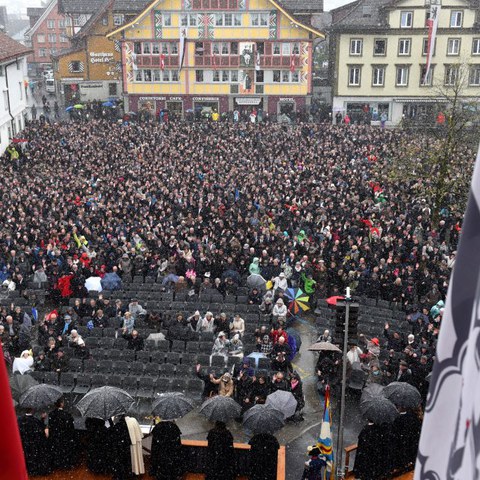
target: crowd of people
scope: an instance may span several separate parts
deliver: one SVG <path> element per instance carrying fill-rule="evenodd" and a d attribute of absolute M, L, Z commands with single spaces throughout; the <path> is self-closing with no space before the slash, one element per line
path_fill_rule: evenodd
<path fill-rule="evenodd" d="M 86 122 L 53 124 L 33 121 L 22 134 L 22 143 L 10 146 L 1 162 L 0 170 L 8 189 L 2 193 L 0 240 L 0 279 L 6 288 L 24 293 L 30 280 L 46 287 L 49 300 L 58 310 L 39 322 L 34 314 L 6 309 L 0 311 L 0 332 L 5 350 L 11 359 L 32 346 L 28 333 L 32 324 L 39 323 L 39 339 L 44 349 L 34 366 L 60 372 L 67 368 L 61 348 L 67 345 L 86 357 L 89 350 L 76 328 L 79 318 L 91 317 L 91 328 L 111 326 L 120 329 L 132 349 L 142 350 L 144 341 L 135 328 L 136 318 L 147 314 L 137 302 L 111 304 L 108 298 L 88 301 L 88 279 L 111 275 L 126 283 L 139 276 L 156 280 L 167 290 L 197 294 L 204 289 L 215 289 L 220 295 L 235 295 L 249 275 L 261 275 L 270 286 L 269 294 L 251 288 L 247 298 L 270 320 L 256 332 L 256 349 L 272 359 L 273 378 L 251 376 L 247 366 L 229 376 L 220 372 L 204 374 L 204 396 L 219 393 L 233 396 L 243 405 L 263 402 L 264 393 L 273 389 L 295 390 L 302 381 L 289 367 L 288 336 L 281 335 L 288 318 L 283 294 L 287 287 L 299 287 L 309 295 L 312 308 L 319 299 L 340 294 L 349 286 L 354 296 L 386 300 L 403 309 L 411 322 L 413 338 L 404 339 L 385 324 L 385 339 L 360 337 L 349 353 L 351 365 L 358 364 L 369 382 L 409 381 L 426 394 L 425 378 L 431 367 L 449 277 L 454 261 L 463 215 L 452 194 L 449 205 L 442 205 L 440 222 L 434 221 L 431 200 L 420 195 L 419 183 L 435 181 L 431 178 L 402 184 L 382 176 L 382 165 L 395 161 L 396 151 L 406 144 L 401 131 L 379 129 L 364 125 L 295 125 L 235 123 L 114 123 L 97 117 Z M 245 328 L 243 318 L 197 311 L 192 317 L 179 317 L 168 326 L 169 340 L 205 332 L 212 333 L 212 354 L 243 357 L 242 340 Z M 325 355 L 317 366 L 320 383 L 333 383 L 338 361 Z M 451 167 L 453 177 L 473 162 L 473 153 L 465 147 L 462 160 Z M 72 297 L 80 300 L 65 314 L 57 313 Z M 162 312 L 147 312 L 154 326 Z M 411 144 L 422 142 L 422 137 L 411 136 Z"/>

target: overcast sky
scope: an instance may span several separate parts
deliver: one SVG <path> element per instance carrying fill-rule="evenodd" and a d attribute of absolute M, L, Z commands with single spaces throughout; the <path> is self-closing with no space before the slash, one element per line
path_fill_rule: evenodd
<path fill-rule="evenodd" d="M 0 0 L 0 5 L 7 5 L 7 13 L 21 13 L 26 15 L 26 7 L 32 7 L 41 6 L 41 0 Z M 325 11 L 329 10 L 348 3 L 354 0 L 324 0 L 324 7 Z"/>

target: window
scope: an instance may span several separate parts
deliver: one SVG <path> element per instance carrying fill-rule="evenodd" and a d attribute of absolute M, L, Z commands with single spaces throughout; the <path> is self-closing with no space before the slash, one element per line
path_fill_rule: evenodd
<path fill-rule="evenodd" d="M 154 84 L 162 81 L 161 78 L 161 70 L 154 69 L 152 72 L 152 76 Z"/>
<path fill-rule="evenodd" d="M 363 44 L 363 40 L 361 39 L 351 39 L 350 42 L 350 55 L 362 55 Z"/>
<path fill-rule="evenodd" d="M 233 26 L 233 17 L 231 13 L 226 13 L 224 16 L 224 22 L 225 26 Z"/>
<path fill-rule="evenodd" d="M 150 69 L 145 69 L 143 72 L 144 81 L 147 82 L 151 82 L 152 80 L 152 70 Z"/>
<path fill-rule="evenodd" d="M 264 71 L 262 70 L 256 70 L 255 73 L 255 82 L 258 83 L 264 83 Z"/>
<path fill-rule="evenodd" d="M 83 66 L 82 62 L 78 61 L 72 61 L 71 64 L 71 72 L 74 73 L 83 72 Z"/>
<path fill-rule="evenodd" d="M 84 20 L 83 16 L 79 15 L 80 16 L 76 16 L 73 20 L 73 26 L 75 27 L 79 27 L 83 26 L 84 22 Z"/>
<path fill-rule="evenodd" d="M 222 42 L 221 47 L 221 54 L 224 55 L 228 55 L 229 53 L 229 43 L 227 42 Z"/>
<path fill-rule="evenodd" d="M 274 70 L 273 73 L 273 82 L 276 83 L 298 83 L 300 80 L 299 72 L 292 72 L 289 70 Z"/>
<path fill-rule="evenodd" d="M 49 20 L 47 20 L 47 28 L 50 29 L 55 29 L 55 20 L 51 19 Z"/>
<path fill-rule="evenodd" d="M 281 77 L 282 79 L 282 83 L 289 83 L 290 75 L 289 76 L 290 72 L 287 70 L 283 70 L 282 73 Z"/>
<path fill-rule="evenodd" d="M 197 14 L 183 14 L 181 15 L 180 16 L 180 22 L 181 26 L 196 26 L 197 24 Z"/>
<path fill-rule="evenodd" d="M 162 76 L 162 81 L 165 82 L 169 82 L 170 80 L 170 71 L 168 70 L 163 70 L 162 72 L 161 70 Z"/>
<path fill-rule="evenodd" d="M 463 11 L 452 11 L 450 17 L 450 28 L 460 28 L 462 27 L 463 19 Z"/>
<path fill-rule="evenodd" d="M 143 53 L 144 54 L 148 55 L 151 54 L 151 47 L 150 43 L 146 42 L 145 41 L 142 45 Z"/>
<path fill-rule="evenodd" d="M 213 71 L 213 75 L 212 78 L 213 82 L 220 82 L 220 72 L 218 70 L 214 70 L 216 71 Z"/>
<path fill-rule="evenodd" d="M 106 16 L 105 15 L 102 19 L 102 25 L 104 26 L 108 26 L 108 17 Z"/>
<path fill-rule="evenodd" d="M 178 55 L 178 46 L 176 42 L 172 42 L 174 43 L 170 43 L 170 54 L 173 55 Z"/>
<path fill-rule="evenodd" d="M 445 75 L 444 84 L 447 86 L 453 86 L 457 82 L 458 74 L 458 66 L 456 65 L 446 65 L 445 68 Z"/>
<path fill-rule="evenodd" d="M 158 43 L 152 43 L 151 48 L 152 46 L 151 50 L 153 55 L 159 55 L 160 53 L 160 48 Z"/>
<path fill-rule="evenodd" d="M 361 67 L 359 66 L 352 66 L 350 67 L 349 68 L 349 79 L 348 77 L 349 86 L 360 86 L 361 74 Z"/>
<path fill-rule="evenodd" d="M 135 42 L 134 45 L 134 54 L 141 54 L 142 52 L 142 44 L 139 42 Z"/>
<path fill-rule="evenodd" d="M 114 14 L 113 16 L 113 20 L 114 26 L 120 26 L 124 24 L 125 20 L 124 15 L 122 14 Z"/>
<path fill-rule="evenodd" d="M 460 44 L 461 40 L 458 38 L 449 38 L 447 44 L 447 55 L 459 55 L 460 53 Z"/>
<path fill-rule="evenodd" d="M 228 42 L 216 42 L 212 43 L 212 52 L 216 55 L 229 55 L 230 51 L 230 43 Z"/>
<path fill-rule="evenodd" d="M 281 78 L 280 71 L 278 70 L 274 70 L 273 73 L 273 82 L 276 83 L 280 83 Z"/>
<path fill-rule="evenodd" d="M 161 53 L 165 55 L 168 55 L 169 52 L 168 43 L 162 43 L 161 46 Z"/>
<path fill-rule="evenodd" d="M 22 83 L 24 82 L 18 82 L 19 88 L 20 100 L 24 99 L 23 98 L 23 85 Z"/>
<path fill-rule="evenodd" d="M 421 68 L 420 75 L 420 86 L 432 86 L 433 84 L 434 66 L 432 65 L 431 64 L 430 69 L 427 77 L 425 77 L 426 71 L 426 65 L 421 65 L 420 68 Z"/>
<path fill-rule="evenodd" d="M 281 53 L 281 48 L 279 43 L 274 43 L 273 46 L 273 55 L 280 55 Z"/>
<path fill-rule="evenodd" d="M 43 34 L 38 34 L 37 37 L 37 42 L 40 43 L 45 43 L 45 35 Z"/>
<path fill-rule="evenodd" d="M 229 73 L 231 73 L 231 79 L 230 79 L 232 83 L 234 83 L 238 82 L 238 72 L 237 70 L 233 70 Z"/>
<path fill-rule="evenodd" d="M 179 81 L 179 77 L 178 70 L 172 70 L 171 75 L 171 81 L 173 82 L 177 82 Z"/>
<path fill-rule="evenodd" d="M 224 70 L 220 71 L 216 70 L 214 72 L 213 70 L 212 78 L 213 82 L 224 83 L 237 83 L 238 81 L 238 72 L 236 69 L 235 71 L 231 70 Z"/>
<path fill-rule="evenodd" d="M 408 86 L 409 72 L 409 67 L 407 66 L 397 66 L 396 73 L 396 86 L 403 87 Z"/>
<path fill-rule="evenodd" d="M 44 57 L 48 56 L 46 54 L 47 51 L 46 48 L 40 48 L 39 51 L 39 57 Z"/>
<path fill-rule="evenodd" d="M 291 53 L 291 47 L 290 43 L 282 43 L 282 55 L 287 56 L 289 56 Z"/>
<path fill-rule="evenodd" d="M 300 79 L 299 72 L 297 71 L 293 71 L 295 72 L 290 72 L 291 74 L 291 83 L 298 83 Z"/>
<path fill-rule="evenodd" d="M 383 66 L 373 66 L 372 69 L 372 86 L 384 86 L 385 82 L 385 67 Z"/>
<path fill-rule="evenodd" d="M 135 81 L 139 82 L 143 81 L 143 70 L 137 70 L 135 73 Z"/>
<path fill-rule="evenodd" d="M 300 47 L 298 42 L 296 42 L 292 44 L 292 54 L 295 55 L 299 55 L 300 53 Z"/>
<path fill-rule="evenodd" d="M 204 46 L 203 42 L 195 42 L 195 55 L 203 56 L 204 52 Z"/>
<path fill-rule="evenodd" d="M 374 39 L 374 56 L 382 56 L 386 55 L 386 48 L 387 40 L 385 39 Z"/>
<path fill-rule="evenodd" d="M 409 56 L 411 52 L 411 39 L 401 38 L 399 40 L 398 55 L 401 56 Z"/>
<path fill-rule="evenodd" d="M 48 35 L 48 39 L 49 43 L 56 43 L 56 34 L 54 33 L 49 33 Z"/>
<path fill-rule="evenodd" d="M 61 33 L 59 37 L 61 43 L 66 43 L 68 42 L 68 38 L 66 34 L 65 33 Z"/>
<path fill-rule="evenodd" d="M 53 55 L 55 55 L 57 53 L 57 49 L 55 48 L 51 48 L 50 50 L 50 54 Z"/>
<path fill-rule="evenodd" d="M 233 14 L 233 20 L 234 26 L 241 26 L 242 24 L 242 18 L 241 14 Z"/>
<path fill-rule="evenodd" d="M 480 65 L 475 65 L 477 66 L 473 66 L 470 68 L 469 85 L 472 86 L 480 86 Z"/>
<path fill-rule="evenodd" d="M 412 28 L 413 24 L 413 12 L 411 11 L 402 11 L 401 13 L 400 26 L 402 28 Z"/>
<path fill-rule="evenodd" d="M 109 92 L 109 96 L 117 96 L 117 90 L 118 86 L 117 83 L 109 83 L 108 86 Z"/>
<path fill-rule="evenodd" d="M 480 55 L 480 38 L 474 38 L 472 42 L 472 55 Z"/>
<path fill-rule="evenodd" d="M 65 27 L 65 20 L 61 19 L 63 20 L 58 20 L 58 25 L 60 29 L 66 28 Z"/>
<path fill-rule="evenodd" d="M 163 25 L 167 27 L 172 25 L 172 23 L 171 14 L 167 13 L 163 13 L 162 15 Z"/>
<path fill-rule="evenodd" d="M 195 80 L 197 83 L 201 83 L 204 82 L 204 71 L 202 70 L 196 70 L 195 73 Z"/>
<path fill-rule="evenodd" d="M 268 26 L 269 24 L 269 14 L 267 13 L 252 13 L 251 15 L 250 13 L 251 26 Z"/>
<path fill-rule="evenodd" d="M 218 26 L 223 26 L 224 24 L 224 18 L 223 14 L 219 13 L 221 14 L 215 14 L 215 25 Z"/>
<path fill-rule="evenodd" d="M 230 53 L 233 55 L 238 55 L 238 42 L 231 42 L 230 47 Z M 257 43 L 257 47 L 258 49 L 258 45 Z"/>

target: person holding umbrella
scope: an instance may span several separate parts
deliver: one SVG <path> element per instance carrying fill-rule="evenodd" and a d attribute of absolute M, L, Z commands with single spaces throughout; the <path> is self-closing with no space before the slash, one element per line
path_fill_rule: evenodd
<path fill-rule="evenodd" d="M 275 480 L 277 477 L 277 467 L 278 451 L 280 447 L 279 443 L 275 436 L 270 433 L 258 433 L 250 439 L 249 444 L 251 446 L 250 455 L 250 480 Z"/>
<path fill-rule="evenodd" d="M 233 480 L 236 478 L 235 471 L 235 454 L 233 444 L 233 437 L 231 433 L 226 427 L 224 422 L 217 421 L 214 428 L 209 431 L 207 436 L 208 446 L 207 451 L 206 480 Z"/>

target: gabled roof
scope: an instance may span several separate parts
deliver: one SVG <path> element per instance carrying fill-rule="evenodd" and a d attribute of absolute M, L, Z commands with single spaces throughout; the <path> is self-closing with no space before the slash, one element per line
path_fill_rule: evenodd
<path fill-rule="evenodd" d="M 294 14 L 321 13 L 323 12 L 323 0 L 282 0 L 278 3 L 280 3 L 287 9 Z"/>
<path fill-rule="evenodd" d="M 103 4 L 104 0 L 58 0 L 58 4 L 59 12 L 69 14 L 92 14 Z"/>
<path fill-rule="evenodd" d="M 47 17 L 57 4 L 57 0 L 51 0 L 49 4 L 43 9 L 43 13 L 41 15 L 32 27 L 26 31 L 25 36 L 30 36 L 34 34 L 35 32 Z"/>
<path fill-rule="evenodd" d="M 0 32 L 0 62 L 4 62 L 9 60 L 22 57 L 32 53 L 32 50 L 26 47 L 20 43 L 14 40 L 10 37 L 4 33 Z"/>
<path fill-rule="evenodd" d="M 332 29 L 340 29 L 343 27 L 373 28 L 381 26 L 386 26 L 385 21 L 385 8 L 392 4 L 392 0 L 359 0 L 335 9 L 331 10 L 332 18 Z"/>
<path fill-rule="evenodd" d="M 310 25 L 308 25 L 304 19 L 299 19 L 290 8 L 286 7 L 284 3 L 290 3 L 290 5 L 297 5 L 298 1 L 310 3 L 315 0 L 266 0 L 280 11 L 294 24 L 301 28 L 302 28 L 319 37 L 324 38 L 325 34 L 316 29 Z M 144 10 L 131 21 L 107 34 L 107 38 L 116 34 L 139 22 L 158 4 L 159 0 L 152 0 Z"/>

